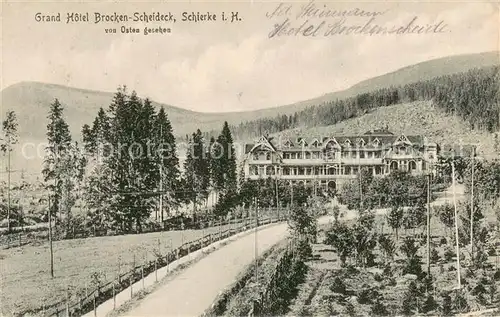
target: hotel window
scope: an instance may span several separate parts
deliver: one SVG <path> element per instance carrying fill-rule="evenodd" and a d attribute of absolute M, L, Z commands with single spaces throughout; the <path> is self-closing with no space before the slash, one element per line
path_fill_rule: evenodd
<path fill-rule="evenodd" d="M 257 175 L 258 171 L 258 170 L 257 166 L 250 166 L 250 175 Z"/>
<path fill-rule="evenodd" d="M 264 166 L 259 166 L 258 169 L 258 175 L 264 175 L 264 170 L 265 172 Z"/>
<path fill-rule="evenodd" d="M 267 166 L 266 169 L 266 175 L 274 175 L 275 173 L 275 169 L 271 166 Z"/>
<path fill-rule="evenodd" d="M 259 160 L 259 157 L 258 153 L 253 153 L 253 160 Z"/>
<path fill-rule="evenodd" d="M 381 158 L 381 152 L 380 151 L 376 151 L 375 153 L 374 151 L 374 158 Z"/>
<path fill-rule="evenodd" d="M 271 154 L 270 153 L 266 153 L 266 160 L 271 160 Z"/>
<path fill-rule="evenodd" d="M 304 168 L 303 167 L 299 167 L 298 170 L 298 175 L 304 175 Z"/>
<path fill-rule="evenodd" d="M 359 157 L 360 159 L 364 159 L 365 157 L 365 152 L 364 151 L 360 151 L 359 153 Z"/>
<path fill-rule="evenodd" d="M 311 159 L 311 153 L 309 152 L 305 152 L 305 158 L 307 159 Z"/>
<path fill-rule="evenodd" d="M 289 159 L 290 158 L 290 154 L 288 153 L 283 153 L 283 159 Z"/>
<path fill-rule="evenodd" d="M 412 161 L 411 162 L 410 160 L 409 165 L 410 170 L 416 170 L 417 167 L 416 162 Z"/>

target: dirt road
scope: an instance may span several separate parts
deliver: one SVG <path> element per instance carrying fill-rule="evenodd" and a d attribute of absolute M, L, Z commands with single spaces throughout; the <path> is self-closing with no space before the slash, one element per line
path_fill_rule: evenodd
<path fill-rule="evenodd" d="M 213 302 L 218 294 L 232 284 L 240 272 L 254 260 L 256 250 L 259 255 L 287 236 L 288 228 L 286 224 L 280 224 L 260 230 L 255 234 L 249 234 L 208 255 L 198 262 L 189 267 L 183 272 L 164 285 L 155 292 L 145 297 L 141 303 L 123 316 L 198 316 L 206 310 Z M 330 221 L 331 217 L 324 217 L 320 219 L 320 223 L 326 223 Z"/>

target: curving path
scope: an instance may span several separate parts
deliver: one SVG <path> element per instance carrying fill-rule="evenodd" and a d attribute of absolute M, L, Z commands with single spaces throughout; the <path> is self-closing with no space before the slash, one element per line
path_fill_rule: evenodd
<path fill-rule="evenodd" d="M 256 244 L 259 256 L 288 235 L 288 224 L 279 224 L 259 230 L 255 233 L 248 234 L 210 254 L 188 268 L 154 292 L 144 298 L 140 304 L 124 316 L 199 316 L 213 303 L 219 293 L 231 285 L 242 270 L 255 259 Z M 332 217 L 324 217 L 319 219 L 319 223 L 328 223 Z"/>

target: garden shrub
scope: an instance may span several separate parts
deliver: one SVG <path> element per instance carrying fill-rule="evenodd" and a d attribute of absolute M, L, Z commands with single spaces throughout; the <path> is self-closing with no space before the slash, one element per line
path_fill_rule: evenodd
<path fill-rule="evenodd" d="M 378 298 L 375 302 L 371 307 L 371 315 L 374 316 L 385 316 L 389 315 L 389 312 L 387 310 L 387 309 L 380 299 Z"/>
<path fill-rule="evenodd" d="M 443 316 L 451 316 L 452 314 L 452 301 L 451 297 L 448 292 L 443 292 L 441 296 L 442 297 L 442 301 L 440 307 L 440 311 Z"/>
<path fill-rule="evenodd" d="M 408 286 L 408 288 L 404 293 L 401 305 L 401 312 L 406 315 L 411 315 L 418 311 L 420 311 L 419 306 L 420 292 L 415 281 L 411 281 Z"/>
<path fill-rule="evenodd" d="M 347 302 L 346 306 L 345 304 L 344 314 L 345 316 L 349 316 L 353 317 L 358 316 L 355 306 L 350 302 Z"/>
<path fill-rule="evenodd" d="M 490 244 L 488 248 L 488 255 L 491 256 L 495 256 L 497 254 L 495 246 Z"/>
<path fill-rule="evenodd" d="M 372 304 L 373 302 L 381 297 L 380 293 L 378 291 L 364 283 L 361 290 L 358 294 L 358 303 L 363 304 Z"/>
<path fill-rule="evenodd" d="M 445 237 L 441 237 L 440 241 L 440 245 L 446 245 L 447 243 L 447 239 Z"/>
<path fill-rule="evenodd" d="M 499 281 L 500 279 L 500 269 L 497 269 L 493 276 L 493 277 L 495 281 Z"/>
<path fill-rule="evenodd" d="M 433 296 L 429 294 L 426 299 L 422 306 L 422 313 L 428 313 L 434 311 L 437 307 L 438 309 L 438 305 Z"/>
<path fill-rule="evenodd" d="M 466 299 L 465 298 L 461 292 L 456 292 L 453 299 L 453 309 L 457 311 L 458 312 L 465 312 L 469 311 L 469 306 Z"/>
<path fill-rule="evenodd" d="M 331 286 L 330 285 L 330 290 L 335 293 L 337 293 L 345 295 L 347 294 L 347 289 L 344 283 L 339 277 L 335 277 Z"/>
<path fill-rule="evenodd" d="M 433 248 L 431 252 L 430 257 L 431 264 L 435 264 L 439 262 L 440 258 L 439 252 L 435 249 Z"/>
<path fill-rule="evenodd" d="M 444 256 L 446 262 L 451 262 L 455 256 L 456 255 L 454 251 L 451 248 L 447 247 L 445 251 Z"/>

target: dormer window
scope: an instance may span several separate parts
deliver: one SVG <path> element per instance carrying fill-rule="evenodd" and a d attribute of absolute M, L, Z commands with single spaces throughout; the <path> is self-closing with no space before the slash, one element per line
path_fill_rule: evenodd
<path fill-rule="evenodd" d="M 298 142 L 302 147 L 307 147 L 308 145 L 309 144 L 305 141 L 306 140 L 301 138 Z"/>
<path fill-rule="evenodd" d="M 316 138 L 311 144 L 311 146 L 316 148 L 319 147 L 320 144 L 318 140 Z"/>
<path fill-rule="evenodd" d="M 366 143 L 365 143 L 364 139 L 360 138 L 358 138 L 357 142 L 358 146 L 364 147 Z"/>
<path fill-rule="evenodd" d="M 350 140 L 348 139 L 347 138 L 344 142 L 344 144 L 345 146 L 350 147 L 352 145 Z"/>
<path fill-rule="evenodd" d="M 293 143 L 289 140 L 288 140 L 282 145 L 286 148 L 289 148 L 293 146 Z"/>
<path fill-rule="evenodd" d="M 373 140 L 372 144 L 376 147 L 378 147 L 380 144 L 380 142 L 377 137 L 375 140 Z"/>
<path fill-rule="evenodd" d="M 397 139 L 396 143 L 400 143 L 411 144 L 411 143 L 407 137 L 403 134 Z"/>

